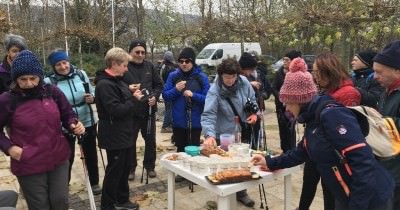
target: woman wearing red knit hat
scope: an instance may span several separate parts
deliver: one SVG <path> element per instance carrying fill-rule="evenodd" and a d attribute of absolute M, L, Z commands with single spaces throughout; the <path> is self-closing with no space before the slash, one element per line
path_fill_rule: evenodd
<path fill-rule="evenodd" d="M 261 155 L 255 155 L 252 160 L 255 165 L 262 165 L 273 171 L 279 169 L 291 167 L 310 161 L 315 164 L 317 170 L 335 199 L 335 210 L 388 210 L 392 209 L 394 182 L 387 171 L 378 163 L 373 154 L 371 148 L 367 145 L 363 134 L 356 118 L 352 111 L 341 104 L 335 102 L 325 103 L 333 99 L 329 94 L 317 95 L 317 90 L 312 77 L 307 71 L 304 60 L 296 57 L 291 63 L 280 93 L 279 99 L 286 104 L 286 109 L 293 114 L 297 122 L 305 124 L 304 137 L 296 147 L 277 157 L 265 157 Z M 324 85 L 330 81 L 324 81 Z"/>

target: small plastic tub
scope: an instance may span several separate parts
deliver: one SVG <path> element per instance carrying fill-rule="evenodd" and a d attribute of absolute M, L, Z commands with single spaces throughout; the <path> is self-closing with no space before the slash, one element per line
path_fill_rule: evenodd
<path fill-rule="evenodd" d="M 184 149 L 186 153 L 192 156 L 196 156 L 200 155 L 200 148 L 197 146 L 186 146 Z"/>

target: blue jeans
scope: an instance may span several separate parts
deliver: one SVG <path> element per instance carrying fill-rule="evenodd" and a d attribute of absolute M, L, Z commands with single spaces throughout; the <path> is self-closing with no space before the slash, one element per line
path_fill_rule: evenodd
<path fill-rule="evenodd" d="M 162 128 L 171 127 L 172 127 L 172 103 L 170 102 L 165 102 L 164 100 L 165 108 L 164 117 L 163 121 Z"/>

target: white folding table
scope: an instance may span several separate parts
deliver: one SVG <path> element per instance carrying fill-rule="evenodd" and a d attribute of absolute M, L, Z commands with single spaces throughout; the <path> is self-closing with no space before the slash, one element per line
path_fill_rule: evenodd
<path fill-rule="evenodd" d="M 179 175 L 204 188 L 216 194 L 218 198 L 218 210 L 236 210 L 236 192 L 253 187 L 263 183 L 275 180 L 280 177 L 284 177 L 284 210 L 290 210 L 292 209 L 290 204 L 291 200 L 291 173 L 295 172 L 300 170 L 300 166 L 279 170 L 272 172 L 268 172 L 260 171 L 261 179 L 231 184 L 214 185 L 209 182 L 204 176 L 193 172 L 185 168 L 178 164 L 171 163 L 171 161 L 166 160 L 162 158 L 160 161 L 161 166 L 168 170 L 168 176 L 168 210 L 175 210 L 175 175 Z"/>

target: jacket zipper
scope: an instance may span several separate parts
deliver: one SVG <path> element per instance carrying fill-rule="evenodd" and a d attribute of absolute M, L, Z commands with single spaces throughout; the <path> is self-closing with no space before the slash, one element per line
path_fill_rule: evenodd
<path fill-rule="evenodd" d="M 332 169 L 335 175 L 337 180 L 343 189 L 345 193 L 347 196 L 348 198 L 350 194 L 350 190 L 348 186 L 344 181 L 340 173 L 338 168 L 335 166 L 333 166 Z"/>

